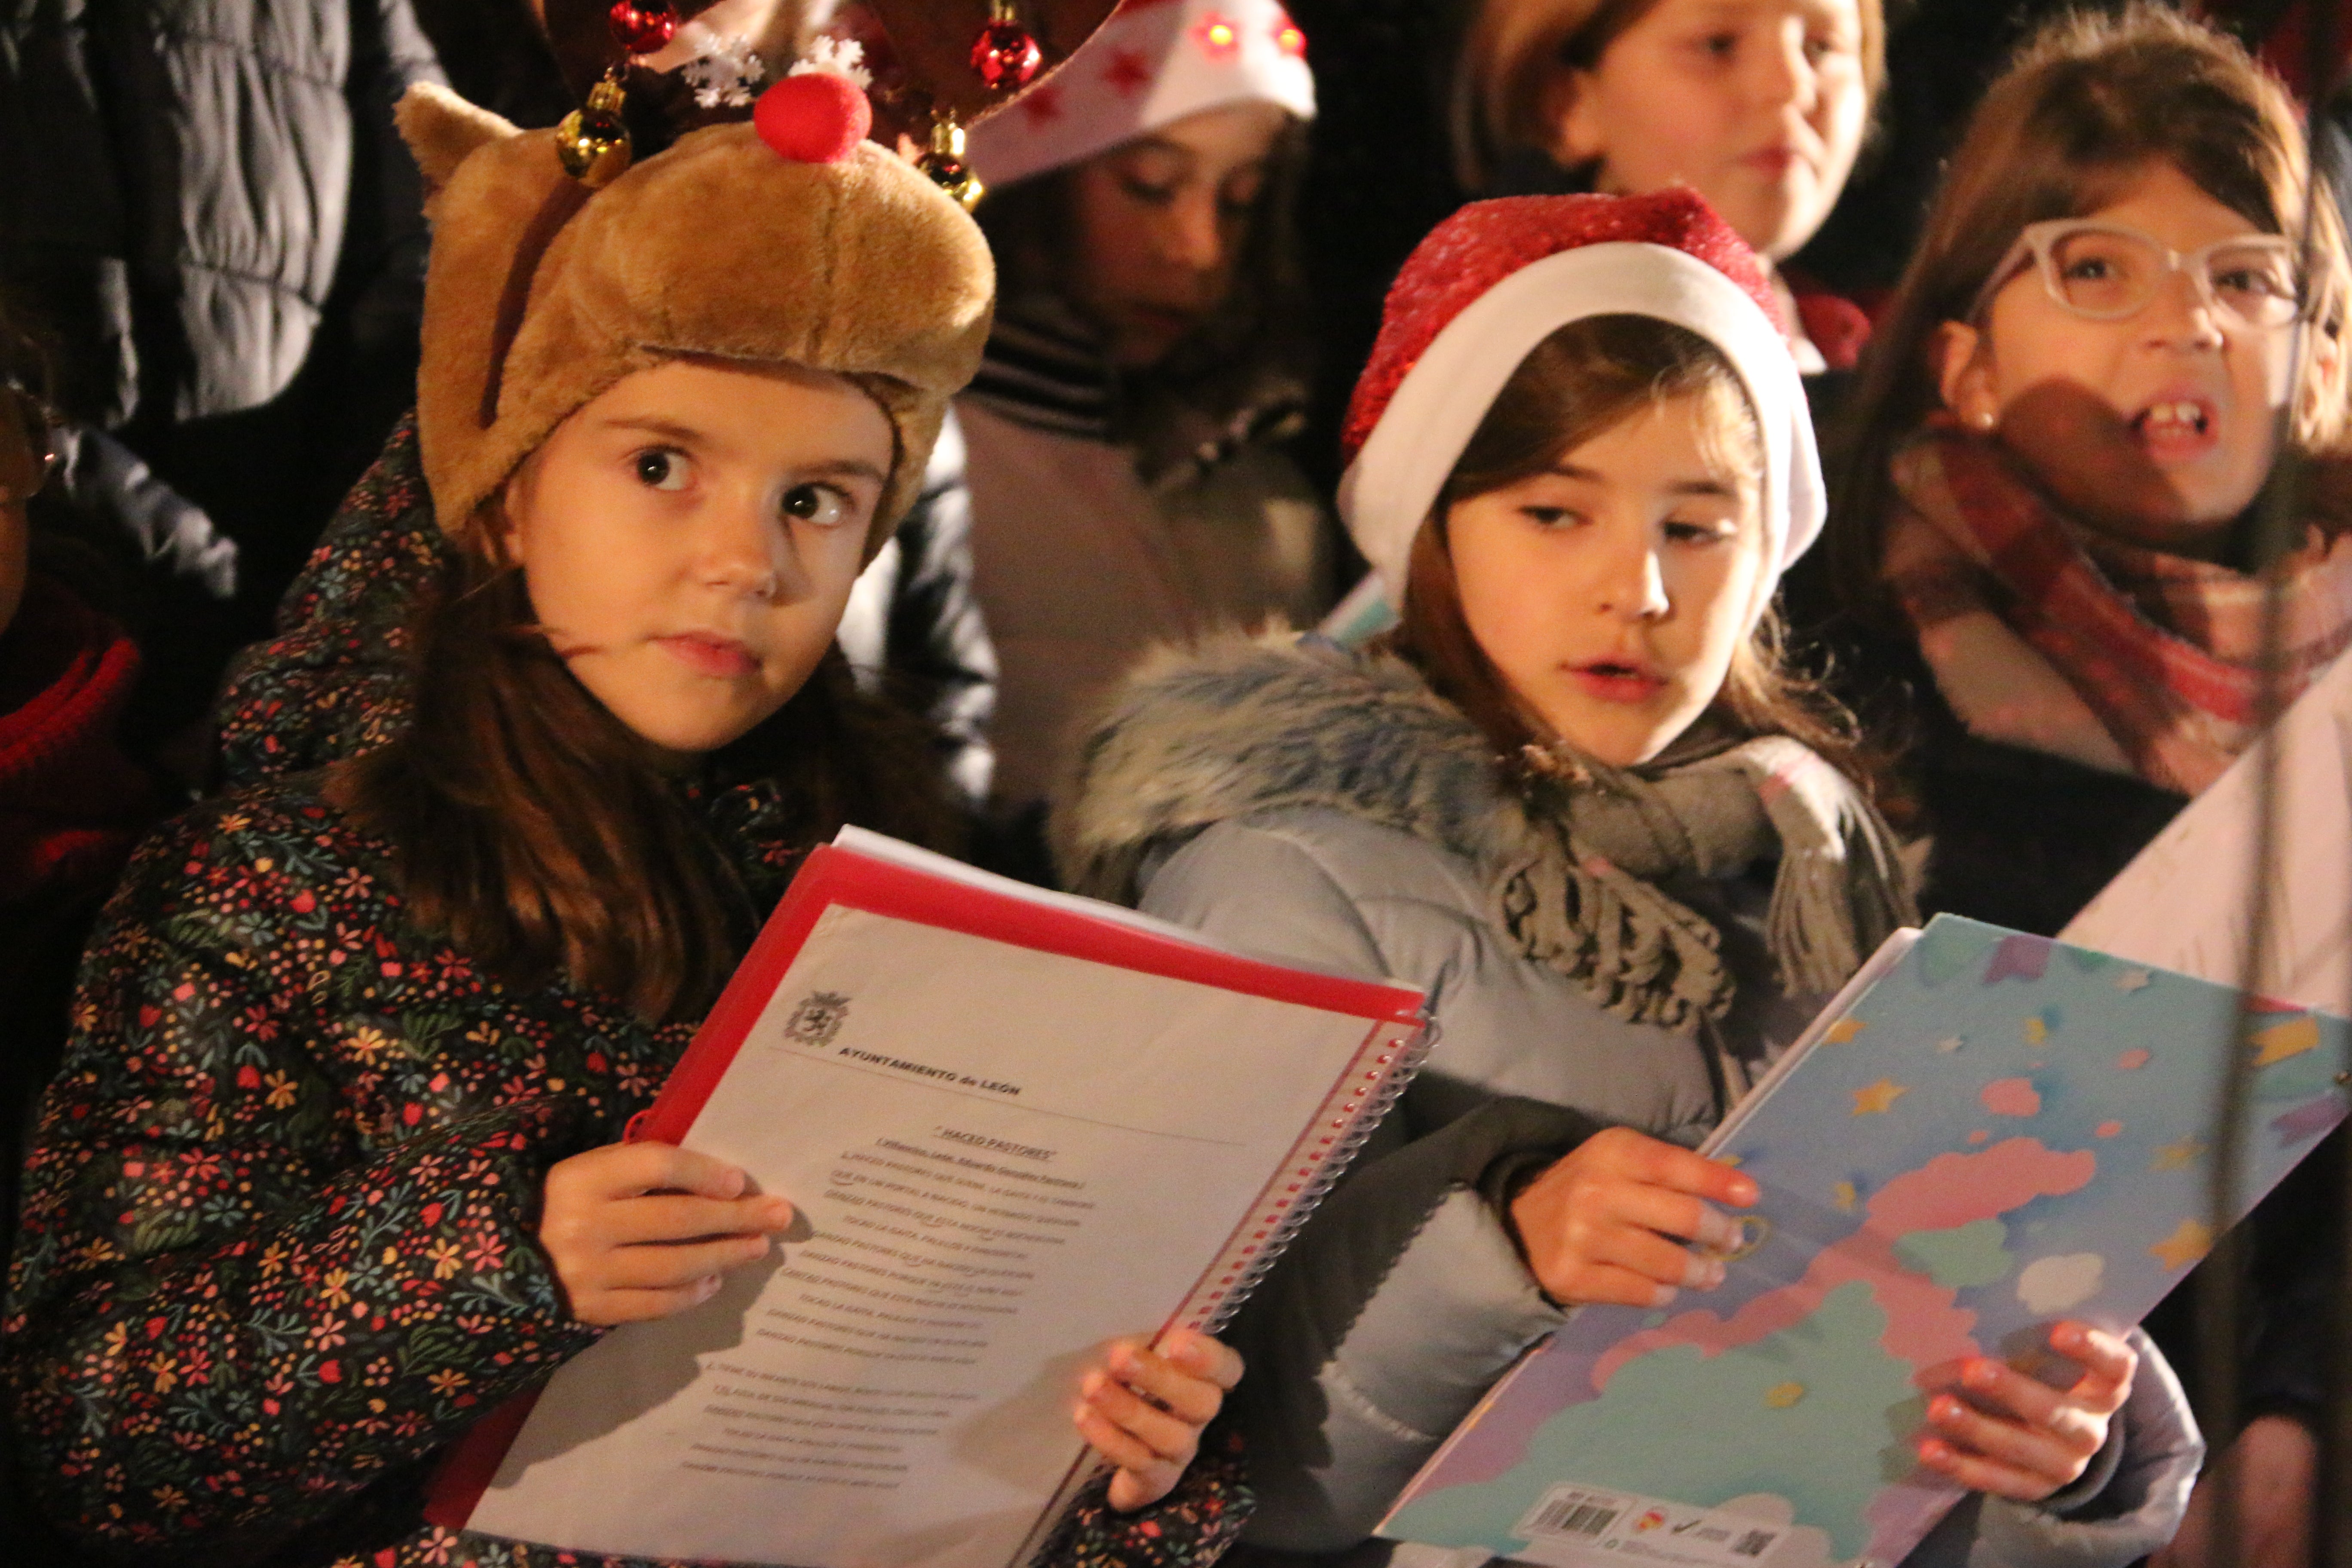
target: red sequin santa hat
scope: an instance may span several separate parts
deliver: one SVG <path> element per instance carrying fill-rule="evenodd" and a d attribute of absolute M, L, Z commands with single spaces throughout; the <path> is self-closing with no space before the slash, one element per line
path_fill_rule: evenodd
<path fill-rule="evenodd" d="M 1770 564 L 1753 614 L 1760 617 L 1780 574 L 1816 540 L 1826 515 L 1825 491 L 1808 405 L 1767 274 L 1753 252 L 1694 192 L 1677 188 L 1643 196 L 1531 196 L 1476 202 L 1446 219 L 1413 251 L 1389 294 L 1377 346 L 1354 394 L 1344 432 L 1340 510 L 1356 544 L 1380 574 L 1392 603 L 1401 599 L 1412 542 L 1495 399 L 1528 354 L 1556 330 L 1578 320 L 1619 313 L 1649 316 L 1689 329 L 1720 350 L 1739 378 L 1762 430 L 1766 470 L 1762 510 Z"/>
<path fill-rule="evenodd" d="M 1304 121 L 1316 113 L 1315 84 L 1306 60 L 1307 39 L 1277 0 L 1128 0 L 1054 77 L 1014 105 L 971 127 L 968 156 L 975 171 L 989 186 L 998 187 L 1078 162 L 1202 110 L 1244 102 L 1271 101 Z"/>

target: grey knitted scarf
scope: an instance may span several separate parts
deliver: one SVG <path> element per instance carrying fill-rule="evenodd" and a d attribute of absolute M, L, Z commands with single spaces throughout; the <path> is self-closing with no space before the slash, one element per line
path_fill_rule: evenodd
<path fill-rule="evenodd" d="M 1777 856 L 1778 868 L 1767 919 L 1767 940 L 1785 991 L 1833 992 L 1885 936 L 1913 916 L 1892 832 L 1847 780 L 1810 749 L 1786 737 L 1768 736 L 1728 744 L 1683 748 L 1660 762 L 1623 770 L 1554 752 L 1535 762 L 1525 784 L 1522 847 L 1490 867 L 1494 916 L 1527 956 L 1576 978 L 1605 1010 L 1630 1020 L 1689 1030 L 1702 1015 L 1720 1018 L 1733 1001 L 1734 982 L 1720 956 L 1717 928 L 1662 889 L 1680 877 L 1720 878 Z"/>

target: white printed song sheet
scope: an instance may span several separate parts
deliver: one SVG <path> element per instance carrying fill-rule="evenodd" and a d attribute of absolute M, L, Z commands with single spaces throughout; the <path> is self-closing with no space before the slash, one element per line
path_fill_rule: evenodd
<path fill-rule="evenodd" d="M 2352 658 L 2340 658 L 2293 705 L 2263 742 L 2242 755 L 2059 933 L 2059 940 L 2341 1016 L 2352 1016 Z M 2249 974 L 2254 868 L 2263 772 L 2274 749 L 2279 776 L 2278 840 L 2268 875 L 2273 922 L 2261 971 Z"/>
<path fill-rule="evenodd" d="M 714 1300 L 672 1320 L 616 1330 L 553 1378 L 470 1521 L 471 1529 L 575 1550 L 824 1568 L 1006 1568 L 1084 1447 L 1068 1417 L 1078 1377 L 1103 1340 L 1158 1329 L 1230 1237 L 1370 1031 L 1367 1020 L 1076 960 L 838 906 L 826 910 L 686 1142 L 748 1169 L 761 1190 L 791 1197 L 804 1219 L 767 1263 L 734 1274 Z"/>

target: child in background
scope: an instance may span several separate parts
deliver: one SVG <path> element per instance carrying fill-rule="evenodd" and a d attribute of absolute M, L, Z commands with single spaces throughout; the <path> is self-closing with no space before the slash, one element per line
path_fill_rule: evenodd
<path fill-rule="evenodd" d="M 2352 641 L 2352 553 L 2341 342 L 2347 279 L 2342 226 L 2324 189 L 2309 220 L 2316 248 L 2308 271 L 2300 255 L 2310 167 L 2295 106 L 2234 43 L 2166 9 L 2142 5 L 2116 17 L 2069 17 L 2043 31 L 1990 91 L 1957 152 L 1857 397 L 1862 416 L 1832 535 L 1845 622 L 1830 635 L 1849 696 L 1874 729 L 1911 741 L 1904 769 L 1928 844 L 1923 905 L 2052 935 L 2256 738 L 2263 587 L 2252 534 L 2268 484 L 2290 454 L 2310 464 L 2283 572 L 2289 586 L 2284 695 L 2291 699 Z M 2317 1407 L 2328 1259 L 2314 1240 L 2341 1224 L 2317 1160 L 2256 1212 L 2258 1340 L 2249 1360 L 2252 1444 L 2307 1454 Z M 2185 1367 L 2195 1340 L 2181 1290 L 2149 1324 Z M 2300 1509 L 2248 1510 L 2248 1525 L 2300 1530 Z"/>
<path fill-rule="evenodd" d="M 1416 1469 L 1519 1355 L 1583 1302 L 1656 1306 L 1721 1282 L 1720 1247 L 1754 1184 L 1689 1151 L 1911 907 L 1891 835 L 1847 771 L 1852 744 L 1779 662 L 1771 605 L 1780 574 L 1820 532 L 1825 502 L 1804 397 L 1758 258 L 1693 194 L 1527 198 L 1474 204 L 1437 228 L 1402 274 L 1349 423 L 1350 534 L 1404 600 L 1394 637 L 1353 658 L 1315 641 L 1228 642 L 1139 672 L 1090 742 L 1062 841 L 1081 886 L 1250 947 L 1342 972 L 1403 976 L 1433 994 L 1442 1037 L 1375 1149 L 1305 1230 L 1234 1331 L 1254 1365 L 1236 1406 L 1261 1500 L 1248 1542 L 1318 1554 L 1355 1549 Z M 2056 1390 L 1989 1357 L 1938 1368 L 1916 1452 L 1924 1466 L 1986 1496 L 1957 1510 L 1909 1561 L 2122 1568 L 2168 1539 L 2201 1451 L 2176 1384 L 2145 1340 L 2060 1323 L 2050 1346 L 2082 1373 Z M 1856 1462 L 1880 1465 L 1879 1433 Z"/>
<path fill-rule="evenodd" d="M 360 759 L 239 792 L 170 824 L 134 860 L 92 943 L 64 1067 L 43 1104 L 6 1306 L 5 1369 L 26 1469 L 53 1518 L 113 1550 L 228 1562 L 552 1564 L 583 1558 L 425 1525 L 416 1487 L 439 1450 L 614 1324 L 686 1310 L 771 1247 L 792 1205 L 705 1155 L 618 1139 L 652 1097 L 809 844 L 920 787 L 842 728 L 818 668 L 854 579 L 912 497 L 944 408 L 979 359 L 992 272 L 977 227 L 922 174 L 862 139 L 862 97 L 833 77 L 782 82 L 772 142 L 742 122 L 698 132 L 593 193 L 561 172 L 553 132 L 525 134 L 436 89 L 411 95 L 402 121 L 439 195 L 417 424 L 435 511 L 459 546 L 421 626 L 406 732 Z M 1139 1542 L 1163 1563 L 1214 1553 L 1243 1511 L 1223 1458 L 1152 1512 L 1124 1515 L 1174 1489 L 1238 1364 L 1211 1339 L 1118 1345 L 1080 1397 L 1079 1429 L 1121 1468 L 1076 1518 L 1058 1560 L 1114 1561 Z M 515 276 L 533 279 L 519 314 L 504 305 Z"/>
<path fill-rule="evenodd" d="M 1804 374 L 1852 369 L 1869 333 L 1868 321 L 1852 303 L 1816 289 L 1794 290 L 1776 268 L 1811 239 L 1838 201 L 1858 157 L 1885 67 L 1884 0 L 1482 0 L 1470 25 L 1457 68 L 1451 118 L 1458 174 L 1465 189 L 1493 194 L 1572 189 L 1637 195 L 1684 184 L 1697 191 L 1764 260 L 1786 317 L 1797 329 L 1795 353 Z"/>
<path fill-rule="evenodd" d="M 1304 404 L 1304 374 L 1286 225 L 1301 126 L 1315 111 L 1304 39 L 1276 0 L 1154 0 L 1125 6 L 1030 99 L 973 128 L 971 162 L 992 190 L 977 209 L 1003 278 L 998 322 L 973 387 L 956 405 L 967 443 L 976 584 L 1000 665 L 995 807 L 1010 826 L 1006 868 L 1045 876 L 1040 833 L 1046 792 L 1067 765 L 1072 727 L 1122 668 L 1149 646 L 1276 617 L 1309 625 L 1329 604 L 1328 520 L 1284 445 Z"/>

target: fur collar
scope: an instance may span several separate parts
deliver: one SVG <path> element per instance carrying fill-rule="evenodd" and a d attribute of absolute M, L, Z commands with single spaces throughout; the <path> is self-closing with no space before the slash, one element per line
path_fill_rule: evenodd
<path fill-rule="evenodd" d="M 1417 670 L 1392 655 L 1349 656 L 1327 642 L 1283 631 L 1259 638 L 1223 637 L 1192 648 L 1160 650 L 1126 682 L 1082 749 L 1077 780 L 1056 820 L 1056 852 L 1066 881 L 1088 895 L 1132 903 L 1139 865 L 1151 847 L 1259 810 L 1325 805 L 1409 832 L 1487 868 L 1511 857 L 1526 841 L 1526 815 L 1501 787 L 1492 747 L 1458 710 L 1435 694 Z"/>

